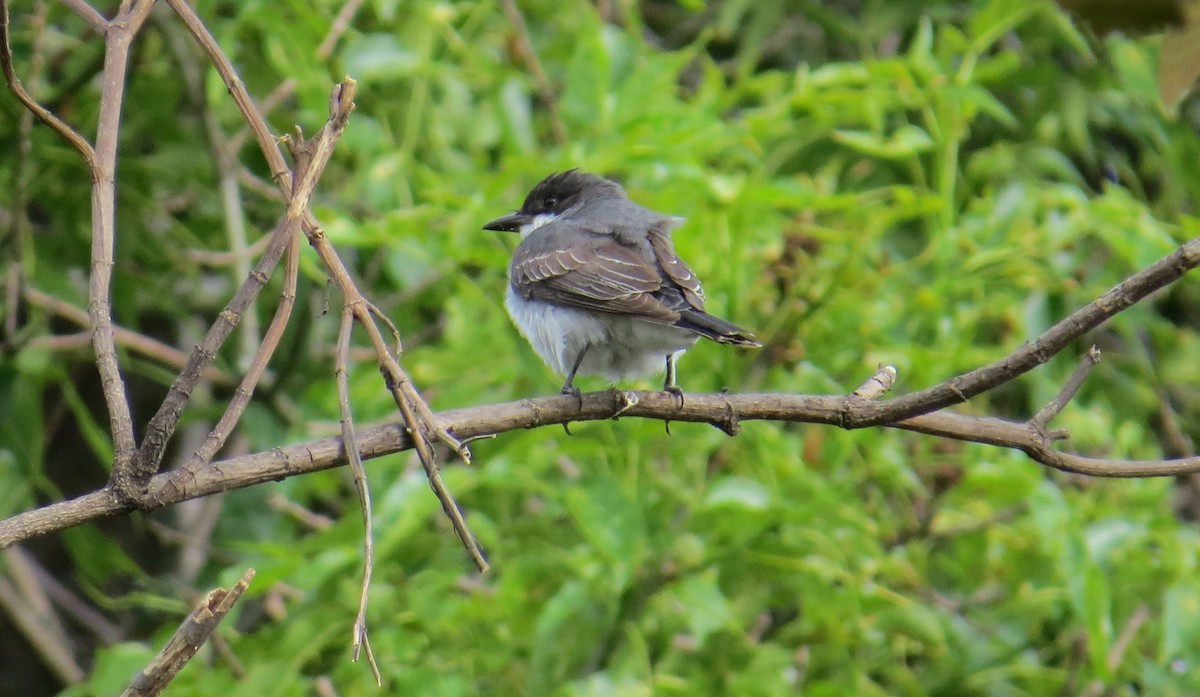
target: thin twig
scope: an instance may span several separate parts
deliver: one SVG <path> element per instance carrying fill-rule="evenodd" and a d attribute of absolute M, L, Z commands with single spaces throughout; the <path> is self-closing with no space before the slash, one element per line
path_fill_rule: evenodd
<path fill-rule="evenodd" d="M 101 35 L 105 35 L 108 29 L 108 23 L 107 19 L 88 3 L 84 0 L 62 0 L 64 4 L 74 11 L 78 15 L 97 33 Z"/>
<path fill-rule="evenodd" d="M 25 283 L 25 264 L 33 247 L 33 228 L 29 213 L 29 187 L 35 176 L 31 166 L 32 159 L 35 112 L 27 108 L 21 111 L 18 128 L 18 140 L 12 168 L 11 235 L 14 242 L 4 284 L 5 290 L 3 314 L 4 330 L 0 345 L 16 341 L 19 316 L 20 287 Z M 45 56 L 43 51 L 47 11 L 44 0 L 37 0 L 31 19 L 32 35 L 28 73 L 29 91 L 35 92 L 45 62 Z M 7 28 L 5 28 L 3 53 L 11 63 Z M 1 20 L 7 25 L 7 18 Z"/>
<path fill-rule="evenodd" d="M 323 172 L 344 129 L 353 106 L 354 82 L 348 79 L 334 88 L 331 100 L 330 120 L 312 140 L 304 143 L 311 151 L 311 157 L 297 163 L 297 175 L 287 210 L 277 225 L 268 248 L 250 275 L 208 331 L 203 342 L 192 352 L 187 366 L 175 381 L 159 409 L 147 426 L 147 433 L 132 471 L 134 478 L 127 489 L 118 488 L 119 493 L 140 500 L 140 487 L 158 467 L 167 441 L 173 432 L 191 391 L 199 377 L 199 371 L 210 363 L 216 351 L 232 331 L 239 316 L 263 287 L 287 246 L 291 245 L 308 211 L 308 205 L 319 177 Z M 121 488 L 122 483 L 114 478 L 114 484 Z"/>
<path fill-rule="evenodd" d="M 42 617 L 27 604 L 26 600 L 4 576 L 0 576 L 0 609 L 7 613 L 12 622 L 58 679 L 67 684 L 74 684 L 83 680 L 85 673 L 74 659 L 64 642 L 47 629 Z"/>
<path fill-rule="evenodd" d="M 558 102 L 553 86 L 541 65 L 531 40 L 527 24 L 522 13 L 514 0 L 501 0 L 502 8 L 517 34 L 518 48 L 518 57 L 525 63 L 537 86 L 540 100 L 546 107 L 549 114 L 551 128 L 555 143 L 561 144 L 567 142 L 567 132 L 558 107 Z"/>
<path fill-rule="evenodd" d="M 237 262 L 239 255 L 229 251 L 213 251 L 197 249 L 189 249 L 184 251 L 184 255 L 190 261 L 203 265 L 216 267 L 233 265 Z M 251 258 L 256 257 L 265 249 L 269 240 L 268 236 L 262 236 L 246 248 L 243 256 Z M 276 200 L 283 200 L 277 189 L 270 189 L 275 195 Z"/>
<path fill-rule="evenodd" d="M 1101 358 L 1101 352 L 1097 347 L 1091 346 L 1081 359 L 1080 363 L 1056 396 L 1048 403 L 1030 420 L 1030 424 L 1036 428 L 1044 429 L 1062 410 L 1076 394 Z"/>
<path fill-rule="evenodd" d="M 193 389 L 199 380 L 203 370 L 210 365 L 219 348 L 232 332 L 241 313 L 247 305 L 254 301 L 300 227 L 299 217 L 288 211 L 278 223 L 272 234 L 268 248 L 252 272 L 209 329 L 202 342 L 193 349 L 184 368 L 171 386 L 161 405 L 146 427 L 146 435 L 136 457 L 124 471 L 114 470 L 113 484 L 119 494 L 139 503 L 144 495 L 144 484 L 157 470 L 167 443 L 174 430 Z"/>
<path fill-rule="evenodd" d="M 49 599 L 78 625 L 88 630 L 105 644 L 113 644 L 122 640 L 127 635 L 122 628 L 111 621 L 101 612 L 71 590 L 52 573 L 42 566 L 31 555 L 26 555 L 28 566 Z M 10 550 L 20 548 L 11 546 Z"/>
<path fill-rule="evenodd" d="M 326 36 L 316 50 L 316 55 L 319 60 L 324 60 L 328 58 L 339 40 L 349 27 L 355 15 L 362 4 L 362 0 L 346 0 L 331 24 Z"/>
<path fill-rule="evenodd" d="M 292 236 L 287 243 L 284 277 L 284 284 L 276 312 L 258 349 L 223 414 L 203 444 L 183 465 L 183 469 L 193 471 L 208 463 L 224 444 L 246 408 L 282 337 L 290 318 L 295 303 L 300 249 L 298 237 Z"/>
<path fill-rule="evenodd" d="M 894 366 L 886 365 L 879 368 L 876 373 L 851 393 L 853 397 L 869 400 L 876 399 L 891 390 L 898 376 L 898 371 Z"/>
<path fill-rule="evenodd" d="M 236 156 L 237 150 L 231 145 L 206 97 L 200 68 L 202 64 L 195 54 L 195 47 L 186 41 L 186 32 L 176 21 L 160 21 L 159 25 L 168 38 L 168 44 L 185 83 L 191 99 L 199 112 L 215 166 L 225 224 L 232 260 L 230 273 L 235 284 L 248 276 L 254 254 L 249 251 L 246 219 L 239 178 L 242 167 Z M 255 305 L 250 304 L 240 322 L 238 358 L 236 362 L 239 368 L 246 368 L 258 352 L 260 328 L 259 314 Z M 160 5 L 161 14 L 171 20 L 169 8 Z"/>
<path fill-rule="evenodd" d="M 105 37 L 106 47 L 96 133 L 95 158 L 90 164 L 92 171 L 92 235 L 88 307 L 92 330 L 96 364 L 109 413 L 110 427 L 115 453 L 113 479 L 120 484 L 128 479 L 137 448 L 134 436 L 129 400 L 118 363 L 112 321 L 111 290 L 115 243 L 116 161 L 127 68 L 132 40 L 152 8 L 154 0 L 139 0 L 133 3 L 122 2 L 117 15 L 109 24 Z"/>
<path fill-rule="evenodd" d="M 440 466 L 435 457 L 429 439 L 430 434 L 452 447 L 459 457 L 469 463 L 470 451 L 440 423 L 390 349 L 374 319 L 375 314 L 379 313 L 360 291 L 322 229 L 316 228 L 304 230 L 309 241 L 342 294 L 344 305 L 364 328 L 375 351 L 380 371 L 409 432 L 413 435 L 416 449 L 431 486 L 460 541 L 479 570 L 486 571 L 489 567 L 457 504 L 440 475 Z M 296 162 L 303 163 L 318 154 L 311 150 L 311 141 L 285 139 Z M 354 82 L 348 78 L 343 82 L 352 97 Z M 399 334 L 389 320 L 389 325 L 399 347 Z"/>
<path fill-rule="evenodd" d="M 358 609 L 352 631 L 352 659 L 357 661 L 364 648 L 368 662 L 378 686 L 382 686 L 382 678 L 369 641 L 366 619 L 370 585 L 373 569 L 373 529 L 372 506 L 369 484 L 359 451 L 350 402 L 348 371 L 348 356 L 354 317 L 350 305 L 343 308 L 336 347 L 335 376 L 339 406 L 342 440 L 356 490 L 359 496 L 364 529 L 363 554 L 363 572 Z"/>
<path fill-rule="evenodd" d="M 267 505 L 272 509 L 286 514 L 293 518 L 309 529 L 316 531 L 326 530 L 335 523 L 330 517 L 317 513 L 294 502 L 276 491 L 267 497 Z"/>
<path fill-rule="evenodd" d="M 115 341 L 118 345 L 174 368 L 181 369 L 186 365 L 188 355 L 172 346 L 120 326 L 114 324 L 113 329 Z M 30 305 L 38 307 L 67 320 L 90 331 L 90 318 L 86 312 L 67 302 L 31 287 L 25 287 L 23 294 L 24 298 Z M 231 387 L 237 384 L 236 377 L 211 365 L 203 373 L 203 377 L 222 387 Z M 64 342 L 64 346 L 72 346 L 77 342 L 73 337 L 44 337 L 39 344 L 52 348 L 56 346 L 50 339 L 71 339 L 70 343 Z M 79 335 L 85 337 L 84 344 L 90 344 L 91 331 Z"/>
<path fill-rule="evenodd" d="M 1158 289 L 1173 283 L 1200 264 L 1200 238 L 1195 238 L 1180 246 L 1176 251 L 1124 280 L 1097 299 L 1057 323 L 1040 335 L 998 361 L 955 377 L 924 390 L 887 400 L 865 402 L 855 408 L 846 427 L 853 428 L 883 425 L 922 414 L 930 413 L 960 402 L 1011 380 L 1046 362 L 1080 337 Z"/>
<path fill-rule="evenodd" d="M 228 590 L 220 588 L 214 589 L 185 620 L 150 664 L 137 675 L 120 697 L 150 697 L 161 694 L 170 682 L 191 659 L 241 597 L 255 574 L 254 569 L 248 569 L 237 583 Z"/>
<path fill-rule="evenodd" d="M 212 645 L 215 653 L 227 667 L 231 675 L 236 681 L 241 682 L 245 680 L 247 675 L 247 671 L 232 650 L 228 643 L 219 631 L 215 631 L 210 636 L 210 642 Z"/>
<path fill-rule="evenodd" d="M 1120 665 L 1128 648 L 1140 628 L 1150 617 L 1150 612 L 1146 603 L 1141 603 L 1125 625 L 1110 649 L 1106 657 L 1106 666 L 1110 672 L 1115 672 Z"/>
<path fill-rule="evenodd" d="M 23 105 L 70 143 L 82 156 L 89 170 L 94 173 L 96 169 L 96 154 L 91 144 L 71 126 L 38 103 L 26 90 L 15 73 L 10 44 L 10 30 L 8 0 L 0 0 L 0 64 L 7 86 Z"/>
<path fill-rule="evenodd" d="M 323 62 L 328 59 L 337 43 L 348 28 L 355 15 L 362 4 L 362 0 L 347 0 L 334 18 L 326 35 L 316 50 L 315 54 L 318 60 Z M 295 92 L 298 82 L 293 78 L 287 78 L 262 100 L 260 110 L 262 114 L 269 114 L 280 104 Z M 248 132 L 243 129 L 230 138 L 232 152 L 236 152 L 244 142 Z"/>
<path fill-rule="evenodd" d="M 365 328 L 378 357 L 381 371 L 408 428 L 422 441 L 427 431 L 453 449 L 465 461 L 469 461 L 470 453 L 437 419 L 396 359 L 388 350 L 377 327 L 371 319 L 367 301 L 358 289 L 314 217 L 306 209 L 303 224 L 304 232 L 342 292 L 345 303 L 354 307 L 355 317 Z M 232 64 L 192 7 L 183 0 L 165 0 L 179 16 L 215 66 L 251 129 L 281 190 L 290 196 L 293 188 L 291 175 L 261 112 L 257 108 Z M 457 507 L 437 473 L 437 464 L 427 443 L 419 443 L 417 448 L 435 491 L 460 538 L 477 565 L 486 564 Z"/>
<path fill-rule="evenodd" d="M 17 546 L 3 550 L 3 559 L 8 578 L 0 577 L 0 604 L 8 613 L 21 632 L 59 679 L 68 684 L 73 684 L 82 680 L 84 673 L 74 658 L 67 634 L 38 578 L 36 567 L 31 557 Z"/>

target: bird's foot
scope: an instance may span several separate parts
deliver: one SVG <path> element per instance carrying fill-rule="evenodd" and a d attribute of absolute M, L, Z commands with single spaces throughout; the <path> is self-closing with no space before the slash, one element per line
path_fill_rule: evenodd
<path fill-rule="evenodd" d="M 562 387 L 561 394 L 575 397 L 578 405 L 578 409 L 582 409 L 583 404 L 582 395 L 580 388 L 572 384 L 567 384 Z"/>
<path fill-rule="evenodd" d="M 673 384 L 663 386 L 663 391 L 674 395 L 678 401 L 678 408 L 681 409 L 685 406 L 684 391 L 680 386 Z"/>
<path fill-rule="evenodd" d="M 583 406 L 582 393 L 579 387 L 569 383 L 563 386 L 560 392 L 564 395 L 574 396 L 577 401 L 577 409 L 581 411 Z M 569 422 L 563 422 L 563 428 L 567 435 L 573 435 L 569 428 Z"/>

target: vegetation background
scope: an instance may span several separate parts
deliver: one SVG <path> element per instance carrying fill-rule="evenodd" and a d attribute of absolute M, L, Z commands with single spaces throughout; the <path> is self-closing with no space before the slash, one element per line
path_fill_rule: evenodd
<path fill-rule="evenodd" d="M 999 357 L 1200 230 L 1199 113 L 1194 99 L 1167 117 L 1156 88 L 1157 41 L 1095 35 L 1048 2 L 644 1 L 529 0 L 520 4 L 545 84 L 534 78 L 519 32 L 498 1 L 370 0 L 330 51 L 318 51 L 343 2 L 199 2 L 198 9 L 259 98 L 291 79 L 295 90 L 269 114 L 278 133 L 323 123 L 330 86 L 347 73 L 359 81 L 358 109 L 319 188 L 315 210 L 360 279 L 407 337 L 403 361 L 436 409 L 553 394 L 559 384 L 512 328 L 501 303 L 513 237 L 479 230 L 549 172 L 578 166 L 620 179 L 639 204 L 689 218 L 675 242 L 702 278 L 715 312 L 756 330 L 768 348 L 752 354 L 701 344 L 680 361 L 685 389 L 845 394 L 885 362 L 899 367 L 899 391 L 930 385 Z M 709 426 L 624 420 L 514 433 L 474 444 L 476 464 L 444 471 L 495 569 L 475 575 L 410 452 L 368 463 L 378 530 L 369 618 L 385 687 L 347 656 L 360 579 L 361 517 L 347 470 L 310 475 L 31 541 L 22 548 L 112 623 L 113 634 L 67 623 L 86 677 L 63 695 L 115 695 L 144 666 L 201 592 L 258 569 L 250 592 L 221 630 L 241 669 L 205 650 L 168 689 L 171 695 L 1056 695 L 1180 695 L 1200 693 L 1200 488 L 1194 480 L 1094 480 L 1048 471 L 1013 452 L 889 431 L 752 423 L 733 440 Z M 119 324 L 188 350 L 242 278 L 212 253 L 229 249 L 229 212 L 244 216 L 252 241 L 272 226 L 282 207 L 249 180 L 224 200 L 206 122 L 232 136 L 242 123 L 223 86 L 171 15 L 156 13 L 137 41 L 123 123 L 114 301 Z M 1059 420 L 1077 451 L 1129 458 L 1187 454 L 1200 423 L 1199 284 L 1188 277 L 1094 333 L 1106 358 Z M 36 338 L 78 330 L 30 307 L 0 358 L 0 517 L 97 487 L 105 481 L 113 452 L 90 349 L 59 350 Z M 21 105 L 0 95 L 0 254 L 22 266 L 29 285 L 85 309 L 89 218 L 88 176 L 77 155 L 46 127 L 20 135 Z M 313 256 L 305 254 L 298 311 L 272 367 L 274 383 L 251 405 L 231 454 L 337 433 L 332 354 L 338 307 Z M 44 64 L 34 94 L 87 133 L 94 123 L 103 45 L 60 3 L 34 3 L 13 15 L 18 70 L 28 71 L 36 42 Z M 959 410 L 1025 419 L 1057 392 L 1087 343 Z M 53 694 L 62 684 L 0 614 L 0 694 Z M 372 360 L 361 360 L 351 374 L 355 414 L 362 423 L 397 418 Z M 138 424 L 160 399 L 174 370 L 124 354 Z M 184 424 L 203 435 L 230 392 L 219 384 L 193 402 Z M 233 374 L 255 345 L 253 330 L 218 359 Z M 247 171 L 270 180 L 251 142 L 238 154 Z"/>

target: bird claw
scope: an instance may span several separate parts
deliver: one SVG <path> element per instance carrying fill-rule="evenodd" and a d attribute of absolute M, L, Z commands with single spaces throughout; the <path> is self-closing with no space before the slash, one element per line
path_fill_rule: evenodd
<path fill-rule="evenodd" d="M 564 385 L 561 390 L 561 394 L 573 396 L 577 399 L 577 408 L 581 410 L 583 406 L 582 393 L 580 388 L 574 385 Z"/>
<path fill-rule="evenodd" d="M 681 409 L 685 406 L 684 391 L 679 385 L 664 385 L 663 391 L 674 395 L 678 400 L 678 408 Z"/>
<path fill-rule="evenodd" d="M 582 410 L 583 406 L 582 393 L 579 387 L 572 384 L 567 384 L 562 387 L 560 394 L 565 395 L 574 396 L 577 401 L 577 410 Z M 569 428 L 569 422 L 564 422 L 563 425 L 564 430 L 568 436 L 574 435 Z"/>

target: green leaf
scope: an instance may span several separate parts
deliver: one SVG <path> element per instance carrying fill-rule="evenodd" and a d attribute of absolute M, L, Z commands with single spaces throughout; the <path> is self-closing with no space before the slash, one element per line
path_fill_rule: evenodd
<path fill-rule="evenodd" d="M 934 142 L 925 131 L 915 126 L 906 125 L 899 128 L 889 136 L 871 132 L 840 129 L 833 134 L 836 141 L 858 152 L 883 159 L 904 159 L 931 150 Z"/>

